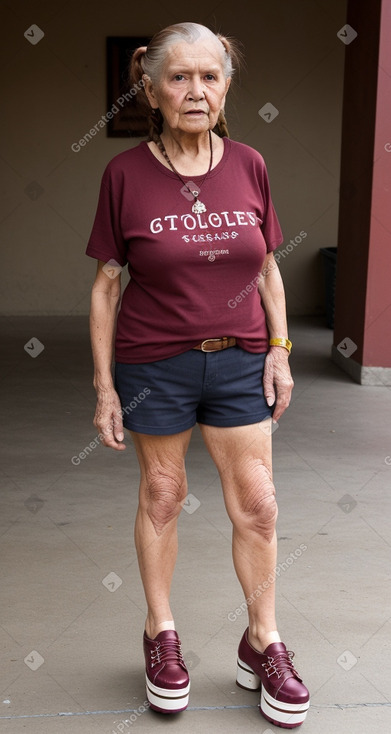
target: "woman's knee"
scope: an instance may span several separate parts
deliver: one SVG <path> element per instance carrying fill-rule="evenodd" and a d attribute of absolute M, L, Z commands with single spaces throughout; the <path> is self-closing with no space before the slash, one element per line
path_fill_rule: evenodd
<path fill-rule="evenodd" d="M 169 468 L 161 468 L 148 470 L 142 488 L 142 495 L 139 503 L 144 506 L 157 534 L 160 535 L 167 524 L 178 516 L 187 493 L 187 489 L 186 476 L 184 470 L 180 472 Z"/>
<path fill-rule="evenodd" d="M 273 539 L 278 512 L 277 504 L 275 494 L 275 489 L 269 469 L 262 461 L 253 459 L 249 461 L 239 474 L 237 478 L 238 503 L 240 512 L 240 518 L 239 522 L 244 522 L 269 542 Z"/>

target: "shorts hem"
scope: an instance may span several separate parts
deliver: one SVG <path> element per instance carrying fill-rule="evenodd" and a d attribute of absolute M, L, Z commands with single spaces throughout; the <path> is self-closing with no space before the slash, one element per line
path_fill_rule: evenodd
<path fill-rule="evenodd" d="M 208 425 L 216 427 L 236 427 L 254 424 L 259 423 L 267 419 L 272 417 L 273 411 L 271 411 L 266 414 L 251 414 L 240 417 L 236 417 L 224 419 L 213 419 L 197 420 L 197 423 L 204 425 Z"/>
<path fill-rule="evenodd" d="M 194 427 L 197 421 L 193 420 L 191 421 L 186 421 L 186 423 L 178 424 L 171 426 L 163 425 L 165 426 L 154 426 L 142 425 L 134 423 L 130 425 L 124 422 L 123 424 L 126 429 L 134 432 L 143 434 L 152 435 L 172 435 L 183 432 L 189 429 Z"/>

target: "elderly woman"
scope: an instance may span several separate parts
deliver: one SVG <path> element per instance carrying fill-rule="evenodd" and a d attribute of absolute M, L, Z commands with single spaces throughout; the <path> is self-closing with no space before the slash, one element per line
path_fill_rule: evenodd
<path fill-rule="evenodd" d="M 131 81 L 143 87 L 138 96 L 150 123 L 149 139 L 113 158 L 103 174 L 97 213 L 86 253 L 99 261 L 93 288 L 90 319 L 97 407 L 94 421 L 105 445 L 119 451 L 125 450 L 123 426 L 130 431 L 140 466 L 139 505 L 135 523 L 135 541 L 147 607 L 144 640 L 147 695 L 152 709 L 167 713 L 179 712 L 188 706 L 190 683 L 170 605 L 170 587 L 177 554 L 177 521 L 187 494 L 185 458 L 194 425 L 198 423 L 207 448 L 219 471 L 226 508 L 233 527 L 233 560 L 248 606 L 249 623 L 238 646 L 237 684 L 248 690 L 261 690 L 260 711 L 267 720 L 289 729 L 304 722 L 310 697 L 276 628 L 274 584 L 269 582 L 276 565 L 276 505 L 271 456 L 272 420 L 277 422 L 289 404 L 293 384 L 288 363 L 291 344 L 288 338 L 283 285 L 272 252 L 283 240 L 270 195 L 267 173 L 262 156 L 251 147 L 229 140 L 224 113 L 225 99 L 238 58 L 234 43 L 198 24 L 183 22 L 158 31 L 147 47 L 138 48 L 132 56 Z M 127 263 L 130 276 L 117 317 L 121 291 L 120 271 Z M 115 342 L 115 375 L 113 380 L 112 360 Z"/>

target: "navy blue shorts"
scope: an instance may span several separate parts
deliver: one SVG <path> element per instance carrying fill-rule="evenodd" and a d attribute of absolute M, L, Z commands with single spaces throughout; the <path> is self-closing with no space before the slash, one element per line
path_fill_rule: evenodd
<path fill-rule="evenodd" d="M 157 435 L 169 435 L 184 431 L 194 426 L 196 422 L 212 426 L 227 427 L 247 425 L 262 421 L 272 415 L 274 406 L 268 407 L 263 392 L 263 372 L 266 353 L 250 353 L 237 346 L 220 351 L 206 353 L 192 349 L 176 356 L 154 362 L 138 364 L 115 363 L 115 386 L 121 401 L 124 427 L 136 432 Z"/>

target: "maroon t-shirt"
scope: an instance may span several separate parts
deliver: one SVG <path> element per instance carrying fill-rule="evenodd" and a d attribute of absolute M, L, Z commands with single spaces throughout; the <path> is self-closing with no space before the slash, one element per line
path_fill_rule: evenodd
<path fill-rule="evenodd" d="M 117 362 L 132 363 L 152 362 L 185 352 L 207 337 L 235 336 L 239 346 L 250 352 L 259 353 L 268 350 L 268 333 L 258 288 L 259 275 L 266 253 L 275 249 L 282 241 L 281 229 L 271 200 L 266 168 L 262 156 L 252 148 L 224 137 L 224 155 L 202 183 L 204 176 L 183 177 L 202 187 L 198 196 L 208 209 L 204 214 L 192 213 L 193 198 L 176 175 L 156 159 L 145 141 L 113 158 L 103 174 L 97 211 L 87 249 L 88 256 L 123 267 L 127 263 L 131 278 L 124 291 L 117 323 L 115 357 Z"/>

